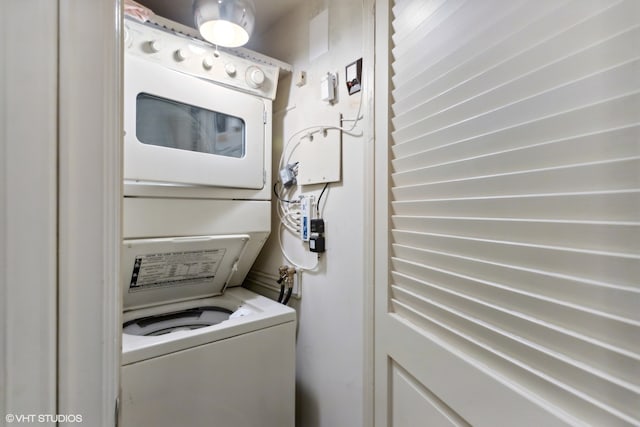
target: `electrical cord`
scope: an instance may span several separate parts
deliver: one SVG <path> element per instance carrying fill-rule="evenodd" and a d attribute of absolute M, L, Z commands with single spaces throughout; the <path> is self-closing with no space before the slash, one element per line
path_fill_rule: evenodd
<path fill-rule="evenodd" d="M 280 159 L 279 164 L 279 170 L 284 167 L 283 161 L 286 155 L 288 147 L 292 140 L 297 136 L 307 133 L 307 136 L 311 136 L 316 133 L 323 132 L 326 130 L 338 130 L 348 134 L 352 136 L 359 137 L 363 136 L 363 132 L 357 133 L 352 133 L 352 131 L 355 126 L 352 126 L 352 128 L 348 129 L 344 127 L 329 125 L 315 125 L 303 129 L 292 134 L 287 141 L 283 148 Z M 299 144 L 299 141 L 296 145 L 296 148 Z M 294 150 L 288 155 L 290 156 Z"/>
<path fill-rule="evenodd" d="M 298 173 L 298 162 L 292 165 L 288 164 L 305 137 L 312 139 L 315 134 L 335 130 L 354 137 L 364 137 L 364 131 L 354 132 L 355 128 L 363 117 L 362 112 L 363 106 L 364 90 L 361 90 L 356 116 L 352 119 L 341 118 L 339 126 L 329 125 L 317 125 L 304 128 L 292 134 L 283 145 L 278 165 L 278 171 L 282 170 L 285 166 L 290 169 L 295 178 Z M 282 254 L 287 261 L 297 268 L 299 273 L 316 270 L 319 265 L 320 255 L 317 255 L 315 264 L 310 268 L 296 263 L 285 251 L 282 238 L 283 227 L 295 236 L 300 234 L 300 201 L 292 198 L 297 187 L 293 185 L 286 189 L 282 182 L 280 192 L 278 193 L 278 181 L 275 182 L 273 190 L 276 197 L 277 211 L 280 222 L 277 232 L 278 244 Z M 325 183 L 316 203 L 317 218 L 321 217 L 320 212 L 321 204 L 324 194 L 328 189 L 330 183 Z M 293 289 L 289 288 L 283 298 L 284 289 L 282 287 L 279 299 L 283 301 L 287 305 Z M 365 0 L 362 0 L 363 33 L 365 28 Z M 298 293 L 301 292 L 301 281 L 298 281 Z M 343 126 L 344 122 L 352 122 L 350 126 Z M 291 143 L 297 138 L 297 142 L 291 147 Z M 324 198 L 326 206 L 327 198 Z"/>
<path fill-rule="evenodd" d="M 359 120 L 363 118 L 361 115 L 362 104 L 363 104 L 364 91 L 365 90 L 361 89 L 360 94 L 359 105 L 357 114 L 355 119 L 351 119 L 354 121 L 350 129 L 349 127 L 349 132 L 353 131 L 357 124 Z M 363 31 L 362 40 L 366 39 L 364 35 L 364 30 L 366 26 L 365 21 L 365 15 L 366 13 L 365 8 L 365 4 L 364 0 L 362 0 L 361 6 L 362 12 L 362 27 Z M 344 121 L 352 121 L 350 120 L 343 120 Z M 364 51 L 364 45 L 363 48 Z"/>
<path fill-rule="evenodd" d="M 297 268 L 299 272 L 306 271 L 313 271 L 317 269 L 319 265 L 319 259 L 317 256 L 315 265 L 310 267 L 304 266 L 292 260 L 292 258 L 288 255 L 284 249 L 282 241 L 282 235 L 281 237 L 282 228 L 284 225 L 281 221 L 278 231 L 277 235 L 278 239 L 278 242 L 281 252 L 287 261 Z"/>
<path fill-rule="evenodd" d="M 293 234 L 298 234 L 299 232 L 299 228 L 298 230 L 297 225 L 293 225 L 290 220 L 282 218 L 280 218 L 280 221 L 281 225 L 291 232 Z"/>
<path fill-rule="evenodd" d="M 328 181 L 324 186 L 318 198 L 318 200 L 316 204 L 316 209 L 317 217 L 319 218 L 321 217 L 320 212 L 320 203 L 323 196 L 329 185 Z"/>
<path fill-rule="evenodd" d="M 360 120 L 364 117 L 361 115 L 362 101 L 364 96 L 362 90 L 360 93 L 359 105 L 357 113 L 355 119 L 342 119 L 343 123 L 345 121 L 353 121 L 353 123 L 346 133 L 351 134 L 348 132 L 352 132 L 355 128 L 359 120 Z"/>
<path fill-rule="evenodd" d="M 297 203 L 297 201 L 288 200 L 284 199 L 278 194 L 277 189 L 277 184 L 281 182 L 280 181 L 276 181 L 274 184 L 273 189 L 274 194 L 279 201 L 286 203 Z"/>
<path fill-rule="evenodd" d="M 288 164 L 291 158 L 301 143 L 303 137 L 313 138 L 313 134 L 336 130 L 355 137 L 360 137 L 364 135 L 363 131 L 357 132 L 353 132 L 358 123 L 362 118 L 361 114 L 363 102 L 363 91 L 360 96 L 357 114 L 350 127 L 342 126 L 343 119 L 339 126 L 328 125 L 320 125 L 310 126 L 293 133 L 287 140 L 283 146 L 278 165 L 280 170 Z M 289 208 L 296 205 L 297 201 L 286 197 L 286 190 L 282 184 L 280 193 L 278 193 L 278 180 L 274 185 L 273 190 L 277 200 L 277 210 L 280 221 L 277 235 L 279 247 L 285 259 L 295 266 L 301 271 L 305 270 L 312 271 L 318 267 L 319 263 L 319 257 L 316 258 L 316 263 L 310 268 L 296 263 L 285 251 L 282 240 L 282 229 L 285 228 L 295 236 L 300 232 L 299 217 L 300 213 L 292 213 Z M 328 188 L 329 183 L 326 183 L 319 196 L 316 205 L 316 212 L 318 217 L 320 217 L 320 211 L 321 201 Z M 297 136 L 300 139 L 290 148 L 291 144 Z M 298 175 L 295 167 L 299 164 L 296 162 L 294 169 L 294 174 Z M 364 18 L 364 2 L 363 4 L 363 20 Z"/>
<path fill-rule="evenodd" d="M 299 233 L 299 212 L 290 212 L 280 203 L 277 204 L 278 214 L 281 223 L 285 225 L 291 232 L 295 234 Z"/>
<path fill-rule="evenodd" d="M 278 180 L 274 185 L 274 193 L 276 197 L 277 208 L 280 224 L 277 235 L 279 247 L 283 255 L 287 261 L 295 266 L 300 272 L 305 271 L 313 271 L 317 269 L 319 265 L 319 257 L 317 257 L 314 266 L 308 267 L 300 264 L 294 261 L 285 250 L 282 240 L 282 229 L 285 228 L 294 235 L 298 235 L 300 231 L 299 218 L 300 212 L 290 212 L 290 207 L 299 207 L 299 201 L 292 200 L 286 196 L 287 192 L 291 192 L 292 188 L 288 189 L 281 187 L 281 192 L 278 192 L 278 184 L 283 185 Z M 315 126 L 298 131 L 287 141 L 280 158 L 280 165 L 284 165 L 284 160 L 288 146 L 295 136 L 313 129 L 314 133 L 323 131 L 326 127 Z M 319 216 L 320 203 L 325 192 L 327 191 L 329 183 L 326 183 L 318 199 L 316 206 L 316 211 Z M 289 154 L 290 157 L 302 141 L 298 141 Z M 343 129 L 336 127 L 330 127 L 336 129 Z"/>
<path fill-rule="evenodd" d="M 280 222 L 283 226 L 293 234 L 299 234 L 299 212 L 293 212 L 289 210 L 289 205 L 297 206 L 299 203 L 299 201 L 292 200 L 288 200 L 287 204 L 282 202 L 287 200 L 280 195 L 277 190 L 277 185 L 279 181 L 274 184 L 274 192 L 277 196 L 277 211 Z M 286 190 L 284 187 L 283 189 L 285 192 Z"/>

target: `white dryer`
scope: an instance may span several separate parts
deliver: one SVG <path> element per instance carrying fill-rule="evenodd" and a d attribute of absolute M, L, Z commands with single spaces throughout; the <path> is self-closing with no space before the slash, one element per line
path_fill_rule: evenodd
<path fill-rule="evenodd" d="M 130 427 L 211 426 L 278 427 L 294 426 L 295 311 L 288 307 L 239 287 L 223 290 L 248 243 L 249 235 L 224 235 L 126 239 L 123 248 L 124 324 L 121 380 L 122 394 L 121 426 Z"/>

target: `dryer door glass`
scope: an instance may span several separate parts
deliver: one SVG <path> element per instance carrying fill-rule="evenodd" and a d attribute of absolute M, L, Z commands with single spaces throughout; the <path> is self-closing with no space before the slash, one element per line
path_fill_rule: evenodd
<path fill-rule="evenodd" d="M 245 153 L 245 124 L 242 119 L 196 106 L 175 101 L 144 93 L 140 93 L 137 97 L 136 135 L 139 141 L 146 144 L 237 158 L 243 157 Z"/>

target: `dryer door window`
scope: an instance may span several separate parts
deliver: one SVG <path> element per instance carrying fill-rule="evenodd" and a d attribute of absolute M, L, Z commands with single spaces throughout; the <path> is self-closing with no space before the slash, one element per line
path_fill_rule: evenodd
<path fill-rule="evenodd" d="M 140 92 L 137 96 L 136 105 L 136 136 L 140 143 L 177 149 L 236 158 L 242 158 L 245 154 L 245 123 L 243 119 L 200 107 Z"/>

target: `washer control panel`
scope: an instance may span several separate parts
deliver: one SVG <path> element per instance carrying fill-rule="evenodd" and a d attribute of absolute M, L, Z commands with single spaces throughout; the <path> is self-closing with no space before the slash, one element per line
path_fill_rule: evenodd
<path fill-rule="evenodd" d="M 125 55 L 133 55 L 154 62 L 171 69 L 266 98 L 273 100 L 276 94 L 279 68 L 271 65 L 261 64 L 220 51 L 205 42 L 130 20 L 125 20 Z"/>

